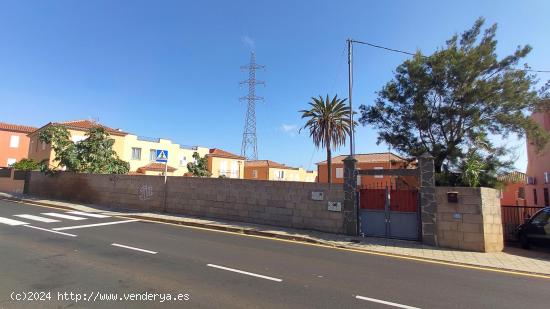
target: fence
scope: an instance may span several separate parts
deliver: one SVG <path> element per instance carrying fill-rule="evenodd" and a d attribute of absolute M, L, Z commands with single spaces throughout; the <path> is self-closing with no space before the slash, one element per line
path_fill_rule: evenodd
<path fill-rule="evenodd" d="M 538 211 L 545 207 L 539 206 L 515 206 L 503 205 L 501 207 L 502 221 L 505 241 L 513 241 L 517 240 L 515 235 L 515 231 L 518 226 L 523 223 L 526 218 L 531 217 Z"/>

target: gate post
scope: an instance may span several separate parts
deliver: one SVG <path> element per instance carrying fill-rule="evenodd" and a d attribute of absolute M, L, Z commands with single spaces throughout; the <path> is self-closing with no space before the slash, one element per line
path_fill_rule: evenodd
<path fill-rule="evenodd" d="M 344 164 L 344 183 L 343 187 L 344 191 L 344 203 L 343 207 L 344 223 L 344 231 L 346 235 L 354 236 L 358 236 L 358 209 L 356 199 L 356 183 L 357 179 L 356 172 L 356 164 L 357 160 L 352 156 L 348 156 L 343 160 Z"/>
<path fill-rule="evenodd" d="M 435 182 L 434 161 L 434 157 L 427 153 L 425 153 L 418 158 L 419 167 L 420 189 L 420 203 L 421 225 L 421 232 L 422 242 L 429 245 L 437 246 L 437 224 L 436 219 L 437 207 L 435 195 Z"/>

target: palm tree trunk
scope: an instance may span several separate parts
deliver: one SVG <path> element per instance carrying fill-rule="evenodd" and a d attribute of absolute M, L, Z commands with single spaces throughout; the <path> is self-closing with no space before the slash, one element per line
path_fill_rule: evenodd
<path fill-rule="evenodd" d="M 327 145 L 327 149 L 326 147 L 327 153 L 327 162 L 328 174 L 327 172 L 328 178 L 328 183 L 331 184 L 332 182 L 332 165 L 331 150 L 330 145 Z"/>

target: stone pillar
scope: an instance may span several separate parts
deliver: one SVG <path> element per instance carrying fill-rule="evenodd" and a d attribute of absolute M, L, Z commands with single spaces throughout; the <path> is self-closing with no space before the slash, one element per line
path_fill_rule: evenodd
<path fill-rule="evenodd" d="M 426 153 L 418 157 L 418 164 L 420 183 L 420 203 L 421 225 L 421 236 L 422 242 L 428 245 L 436 246 L 438 245 L 436 233 L 437 231 L 436 220 L 437 208 L 435 190 L 435 182 L 434 159 L 430 154 Z"/>
<path fill-rule="evenodd" d="M 359 235 L 358 228 L 358 210 L 356 198 L 356 183 L 357 179 L 356 172 L 356 164 L 357 160 L 352 156 L 349 156 L 343 160 L 344 164 L 344 183 L 343 187 L 344 191 L 344 203 L 343 207 L 344 225 L 344 232 L 346 235 L 355 236 Z"/>

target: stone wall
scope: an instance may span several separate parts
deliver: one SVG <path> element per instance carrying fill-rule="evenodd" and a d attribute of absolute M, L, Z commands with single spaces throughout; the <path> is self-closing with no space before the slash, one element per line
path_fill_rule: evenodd
<path fill-rule="evenodd" d="M 436 218 L 437 226 L 437 242 L 439 246 L 467 250 L 485 252 L 495 252 L 502 251 L 504 245 L 501 218 L 501 213 L 499 193 L 496 189 L 484 188 L 446 187 L 436 187 L 437 211 Z M 458 203 L 448 203 L 447 196 L 448 192 L 458 192 Z"/>
<path fill-rule="evenodd" d="M 333 233 L 343 233 L 343 217 L 341 212 L 328 211 L 328 201 L 342 202 L 344 197 L 343 190 L 340 185 L 332 185 L 316 183 L 286 182 L 209 178 L 169 177 L 166 187 L 161 176 L 72 174 L 62 172 L 53 177 L 44 175 L 37 172 L 31 172 L 28 188 L 29 194 L 56 199 L 107 206 L 112 208 L 142 211 L 153 211 L 196 216 L 270 225 L 315 230 Z M 313 191 L 324 192 L 324 199 L 320 201 L 310 199 Z"/>

